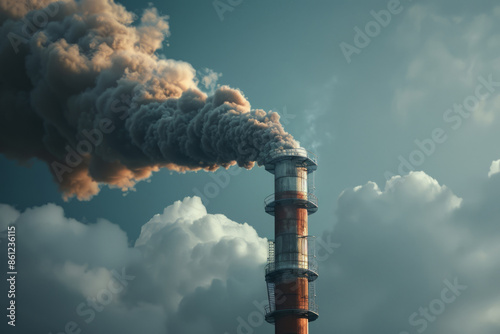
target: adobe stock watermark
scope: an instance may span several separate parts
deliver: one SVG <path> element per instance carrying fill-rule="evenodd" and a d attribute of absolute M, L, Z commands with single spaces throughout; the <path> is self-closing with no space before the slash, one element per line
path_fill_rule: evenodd
<path fill-rule="evenodd" d="M 267 297 L 265 300 L 260 301 L 254 300 L 251 304 L 256 308 L 245 317 L 239 316 L 236 319 L 237 326 L 236 327 L 236 334 L 252 334 L 256 332 L 254 331 L 265 323 L 266 308 L 269 304 Z M 335 250 L 342 246 L 341 244 L 333 242 L 331 234 L 328 234 L 325 239 L 320 238 L 316 239 L 319 246 L 316 258 L 317 262 L 322 262 L 327 260 L 330 256 L 334 254 Z M 278 305 L 283 303 L 286 301 L 286 297 L 280 290 L 275 290 L 275 300 Z M 299 287 L 295 284 L 291 289 L 294 291 Z M 290 282 L 295 281 L 295 277 L 290 276 Z M 231 334 L 226 332 L 223 334 Z"/>
<path fill-rule="evenodd" d="M 378 11 L 372 10 L 371 9 L 370 14 L 374 19 L 365 24 L 363 30 L 356 25 L 353 29 L 355 33 L 353 39 L 353 44 L 342 41 L 339 46 L 348 64 L 352 63 L 352 56 L 355 54 L 359 55 L 363 49 L 367 47 L 371 43 L 372 39 L 380 35 L 383 29 L 387 27 L 391 22 L 394 16 L 400 14 L 404 8 L 400 0 L 388 0 L 386 7 L 388 9 L 382 9 Z M 406 0 L 410 2 L 413 0 Z"/>
<path fill-rule="evenodd" d="M 224 13 L 228 12 L 232 12 L 235 8 L 236 7 L 242 4 L 244 0 L 213 0 L 212 4 L 221 22 L 222 21 L 224 20 Z"/>
<path fill-rule="evenodd" d="M 125 271 L 125 268 L 122 268 L 121 274 L 114 269 L 111 271 L 112 277 L 108 282 L 106 288 L 102 289 L 92 298 L 87 298 L 87 300 L 77 305 L 76 310 L 76 314 L 81 317 L 80 323 L 90 324 L 96 317 L 96 312 L 102 312 L 105 306 L 110 304 L 114 300 L 115 296 L 121 293 L 129 283 L 135 279 L 135 276 L 128 275 Z M 56 334 L 79 334 L 82 332 L 82 328 L 78 321 L 71 320 L 66 323 L 63 330 L 55 333 Z M 52 332 L 48 333 L 52 334 Z"/>
<path fill-rule="evenodd" d="M 99 122 L 98 127 L 90 130 L 85 129 L 81 131 L 81 137 L 85 138 L 80 140 L 73 147 L 69 145 L 65 145 L 66 155 L 63 161 L 53 161 L 51 164 L 52 171 L 60 183 L 63 182 L 63 175 L 66 173 L 71 173 L 76 168 L 84 162 L 84 157 L 91 154 L 97 147 L 103 143 L 104 135 L 112 133 L 116 128 L 116 127 L 111 118 L 104 117 Z M 119 99 L 113 100 L 110 106 L 110 110 L 117 115 L 120 120 L 123 120 L 128 117 L 128 109 L 133 105 L 129 96 L 123 95 Z"/>
<path fill-rule="evenodd" d="M 317 248 L 316 257 L 316 261 L 319 263 L 327 261 L 329 257 L 333 255 L 336 249 L 340 248 L 341 244 L 340 243 L 336 243 L 332 241 L 332 234 L 330 233 L 328 234 L 327 234 L 325 239 L 321 238 L 321 237 L 316 239 L 316 244 L 320 246 Z"/>
<path fill-rule="evenodd" d="M 280 115 L 280 123 L 284 126 L 290 124 L 291 120 L 295 119 L 296 117 L 296 115 L 292 113 L 289 113 L 286 104 L 281 110 L 277 108 L 272 110 L 276 112 Z"/>
<path fill-rule="evenodd" d="M 220 168 L 214 172 L 210 172 L 209 174 L 213 181 L 214 182 L 208 182 L 203 186 L 201 190 L 196 187 L 193 190 L 194 194 L 201 198 L 203 204 L 208 205 L 211 199 L 213 199 L 219 195 L 221 191 L 227 187 L 230 183 L 231 177 L 240 174 L 243 168 L 231 167 L 227 169 Z"/>
<path fill-rule="evenodd" d="M 21 44 L 28 43 L 30 38 L 38 31 L 43 28 L 47 26 L 50 21 L 50 18 L 52 18 L 58 14 L 60 7 L 58 2 L 52 2 L 42 9 L 36 10 L 28 20 L 25 16 L 21 19 L 24 24 L 21 29 L 20 33 L 14 32 L 9 32 L 7 36 L 13 49 L 16 54 L 19 52 L 19 47 Z"/>
<path fill-rule="evenodd" d="M 453 282 L 451 282 L 447 279 L 443 281 L 445 286 L 441 291 L 439 298 L 433 300 L 425 307 L 419 307 L 418 311 L 412 313 L 408 319 L 410 325 L 415 328 L 417 333 L 423 333 L 428 328 L 429 324 L 435 321 L 439 315 L 443 314 L 447 307 L 449 305 L 455 302 L 456 300 L 468 287 L 459 283 L 458 278 L 454 278 Z M 398 334 L 411 334 L 407 331 L 402 331 Z"/>
<path fill-rule="evenodd" d="M 477 77 L 478 83 L 475 88 L 473 94 L 469 95 L 463 99 L 462 103 L 454 103 L 453 106 L 445 110 L 442 117 L 443 121 L 454 131 L 458 130 L 462 125 L 464 120 L 469 118 L 480 102 L 485 101 L 491 97 L 500 86 L 500 81 L 494 81 L 491 73 L 487 79 L 482 76 Z M 397 171 L 398 175 L 405 175 L 414 170 L 418 167 L 423 165 L 427 158 L 434 154 L 438 146 L 446 142 L 448 138 L 447 131 L 441 127 L 436 127 L 431 131 L 430 136 L 421 140 L 416 138 L 414 141 L 416 148 L 410 152 L 406 158 L 401 155 L 398 156 L 399 164 Z M 396 175 L 390 171 L 385 171 L 384 176 L 387 181 Z M 399 178 L 397 182 L 404 182 L 403 178 Z"/>

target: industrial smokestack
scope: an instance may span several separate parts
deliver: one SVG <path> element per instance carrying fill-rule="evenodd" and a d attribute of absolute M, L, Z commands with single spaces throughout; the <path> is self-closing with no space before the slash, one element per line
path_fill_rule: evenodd
<path fill-rule="evenodd" d="M 0 69 L 0 154 L 21 161 L 37 158 L 47 163 L 65 197 L 76 196 L 80 199 L 87 199 L 98 193 L 102 183 L 125 189 L 132 188 L 137 180 L 149 177 L 152 172 L 164 167 L 179 171 L 206 169 L 211 170 L 235 164 L 247 168 L 264 163 L 264 158 L 271 150 L 295 148 L 299 145 L 282 127 L 277 113 L 251 109 L 250 104 L 240 90 L 222 86 L 209 96 L 199 89 L 195 71 L 189 63 L 167 59 L 156 54 L 169 32 L 167 17 L 159 15 L 154 7 L 145 10 L 138 24 L 134 23 L 135 17 L 122 6 L 110 0 L 20 1 L 0 0 L 0 59 L 4 65 Z"/>
<path fill-rule="evenodd" d="M 265 161 L 265 168 L 275 176 L 275 193 L 265 199 L 265 211 L 275 217 L 275 240 L 269 242 L 269 254 L 265 277 L 268 289 L 269 304 L 266 315 L 266 321 L 275 324 L 275 334 L 282 334 L 294 333 L 299 334 L 308 334 L 308 321 L 315 321 L 318 317 L 318 310 L 315 303 L 315 295 L 314 282 L 318 276 L 315 255 L 314 238 L 308 235 L 308 215 L 316 212 L 318 208 L 317 199 L 313 194 L 314 186 L 312 182 L 308 182 L 308 175 L 317 169 L 317 160 L 315 156 L 302 148 L 279 150 L 272 152 Z"/>

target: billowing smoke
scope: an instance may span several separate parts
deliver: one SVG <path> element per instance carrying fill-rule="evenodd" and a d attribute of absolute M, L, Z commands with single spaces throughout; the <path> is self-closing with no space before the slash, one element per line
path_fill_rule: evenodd
<path fill-rule="evenodd" d="M 156 53 L 169 33 L 168 18 L 160 15 L 154 7 L 146 9 L 139 20 L 122 6 L 110 0 L 55 1 L 47 0 L 22 1 L 0 0 L 0 154 L 23 162 L 35 157 L 47 163 L 65 198 L 76 196 L 80 199 L 88 199 L 98 192 L 101 183 L 125 189 L 132 188 L 137 180 L 148 178 L 152 172 L 164 167 L 179 171 L 206 169 L 211 170 L 236 164 L 246 168 L 262 163 L 268 152 L 274 149 L 297 147 L 297 142 L 280 126 L 278 113 L 253 110 L 241 91 L 226 86 L 218 87 L 210 97 L 198 87 L 199 80 L 193 67 L 185 62 L 168 59 Z"/>

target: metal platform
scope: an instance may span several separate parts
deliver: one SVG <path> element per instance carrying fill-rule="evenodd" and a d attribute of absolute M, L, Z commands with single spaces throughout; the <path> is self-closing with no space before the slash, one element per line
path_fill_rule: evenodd
<path fill-rule="evenodd" d="M 284 160 L 292 160 L 296 161 L 297 166 L 302 166 L 307 168 L 308 174 L 316 170 L 318 163 L 318 159 L 316 155 L 310 152 L 303 148 L 296 148 L 294 149 L 276 150 L 271 152 L 264 160 L 265 169 L 270 172 L 274 174 L 275 166 L 277 162 Z"/>
<path fill-rule="evenodd" d="M 266 197 L 264 201 L 266 214 L 267 213 L 274 216 L 275 212 L 275 208 L 276 204 L 285 204 L 294 205 L 298 207 L 306 208 L 309 214 L 315 213 L 318 209 L 318 200 L 316 196 L 311 193 L 306 193 L 306 198 L 300 199 L 302 198 L 284 198 L 275 200 L 275 194 L 272 194 Z"/>
<path fill-rule="evenodd" d="M 276 318 L 282 315 L 288 315 L 292 314 L 300 316 L 306 318 L 311 322 L 317 320 L 319 316 L 319 314 L 316 305 L 316 310 L 308 309 L 294 309 L 280 310 L 270 311 L 269 307 L 265 306 L 266 313 L 265 315 L 265 319 L 268 323 L 273 324 L 275 323 L 275 318 Z"/>
<path fill-rule="evenodd" d="M 310 284 L 310 294 L 308 302 L 301 305 L 297 308 L 289 309 L 276 309 L 276 304 L 274 288 L 273 284 L 268 284 L 268 289 L 270 304 L 264 307 L 265 311 L 265 320 L 269 323 L 273 324 L 278 317 L 286 315 L 297 315 L 300 317 L 307 318 L 309 322 L 314 321 L 319 318 L 319 309 L 315 302 L 315 289 L 314 284 Z"/>

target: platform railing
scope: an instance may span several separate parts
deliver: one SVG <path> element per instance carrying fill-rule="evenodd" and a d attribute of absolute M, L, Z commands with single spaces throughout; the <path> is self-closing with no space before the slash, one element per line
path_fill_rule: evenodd
<path fill-rule="evenodd" d="M 301 198 L 300 197 L 292 198 L 285 198 L 277 200 L 301 200 L 307 201 L 312 203 L 313 205 L 318 206 L 318 201 L 317 197 L 313 194 L 312 193 L 298 192 L 298 194 L 306 195 Z M 274 202 L 276 201 L 276 196 L 275 192 L 264 199 L 264 203 L 266 207 L 270 205 Z"/>
<path fill-rule="evenodd" d="M 313 153 L 301 147 L 299 148 L 288 149 L 276 150 L 270 152 L 264 160 L 264 161 L 269 162 L 273 160 L 281 157 L 290 156 L 294 156 L 307 158 L 311 160 L 314 164 L 318 164 L 318 157 Z"/>
<path fill-rule="evenodd" d="M 317 304 L 316 304 L 314 300 L 310 300 L 309 302 L 305 302 L 298 305 L 297 309 L 302 310 L 310 311 L 315 313 L 319 313 L 319 308 Z M 270 305 L 265 305 L 264 307 L 266 314 L 269 314 L 276 311 L 276 304 L 274 303 Z"/>

